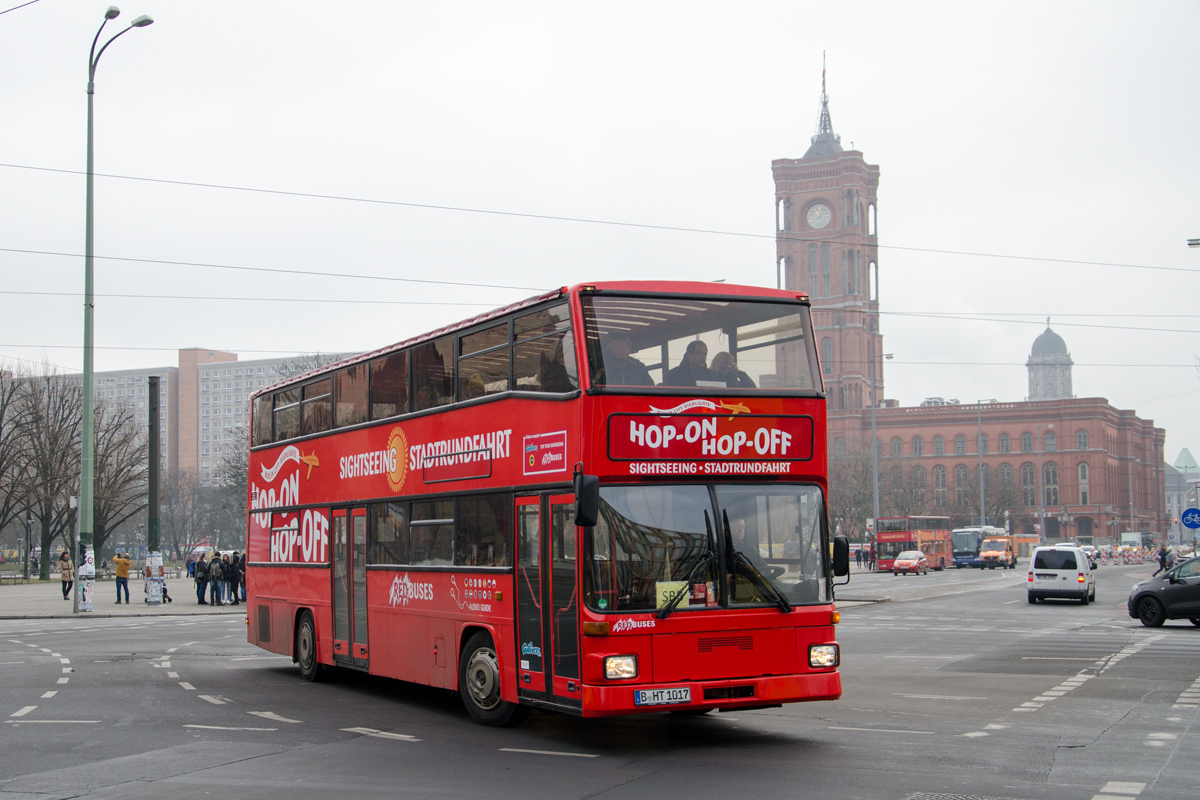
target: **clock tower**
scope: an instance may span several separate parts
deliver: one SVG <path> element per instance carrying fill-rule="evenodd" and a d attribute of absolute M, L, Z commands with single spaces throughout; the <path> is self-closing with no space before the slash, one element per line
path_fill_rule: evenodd
<path fill-rule="evenodd" d="M 776 204 L 778 276 L 783 288 L 805 292 L 811 297 L 814 332 L 827 396 L 832 443 L 834 429 L 858 429 L 863 409 L 870 409 L 872 380 L 876 390 L 877 404 L 883 400 L 882 343 L 878 314 L 877 192 L 880 167 L 866 163 L 860 151 L 843 149 L 840 138 L 833 130 L 823 75 L 818 130 L 800 159 L 777 159 L 772 162 Z"/>

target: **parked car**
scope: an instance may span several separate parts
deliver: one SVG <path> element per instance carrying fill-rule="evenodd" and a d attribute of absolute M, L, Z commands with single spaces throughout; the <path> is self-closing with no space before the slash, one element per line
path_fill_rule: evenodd
<path fill-rule="evenodd" d="M 1139 619 L 1145 627 L 1159 627 L 1168 619 L 1189 619 L 1193 625 L 1200 627 L 1200 558 L 1192 558 L 1157 576 L 1137 584 L 1132 588 L 1128 601 L 1128 612 L 1131 618 Z"/>
<path fill-rule="evenodd" d="M 929 563 L 924 553 L 920 551 L 904 551 L 897 555 L 893 563 L 892 571 L 894 576 L 902 574 L 927 574 L 929 570 Z"/>
<path fill-rule="evenodd" d="M 1078 599 L 1083 606 L 1096 599 L 1096 580 L 1086 553 L 1078 547 L 1060 545 L 1036 548 L 1031 559 L 1031 567 L 1028 574 L 1027 589 L 1028 603 L 1033 604 L 1048 598 L 1061 598 Z"/>

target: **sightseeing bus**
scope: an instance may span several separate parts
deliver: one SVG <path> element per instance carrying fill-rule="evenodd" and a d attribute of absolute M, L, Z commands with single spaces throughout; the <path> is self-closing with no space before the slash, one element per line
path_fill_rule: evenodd
<path fill-rule="evenodd" d="M 247 572 L 248 642 L 291 657 L 310 682 L 335 667 L 458 691 L 473 718 L 488 725 L 513 724 L 534 707 L 589 717 L 644 712 L 752 708 L 841 696 L 833 578 L 848 575 L 848 543 L 831 537 L 826 510 L 826 411 L 806 295 L 793 292 L 712 283 L 622 282 L 565 287 L 290 379 L 253 395 L 249 462 Z"/>
<path fill-rule="evenodd" d="M 882 518 L 878 520 L 876 533 L 877 571 L 891 571 L 896 556 L 903 551 L 919 550 L 925 553 L 931 569 L 940 571 L 954 562 L 951 540 L 949 518 L 932 516 L 910 516 L 902 517 Z"/>

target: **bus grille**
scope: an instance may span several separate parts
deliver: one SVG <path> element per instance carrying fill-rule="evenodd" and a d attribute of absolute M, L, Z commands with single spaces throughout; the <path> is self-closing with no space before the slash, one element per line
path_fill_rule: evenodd
<path fill-rule="evenodd" d="M 739 650 L 754 650 L 754 644 L 753 636 L 747 635 L 742 636 L 732 636 L 701 638 L 697 641 L 698 652 L 703 653 L 709 653 L 718 648 L 731 647 L 735 647 Z"/>

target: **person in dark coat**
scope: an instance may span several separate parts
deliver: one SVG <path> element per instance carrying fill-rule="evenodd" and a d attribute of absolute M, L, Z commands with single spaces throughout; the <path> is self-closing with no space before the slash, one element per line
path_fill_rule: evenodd
<path fill-rule="evenodd" d="M 198 604 L 203 605 L 208 605 L 205 598 L 209 576 L 209 567 L 205 555 L 201 554 L 195 563 L 194 568 L 194 573 L 197 590 Z"/>
<path fill-rule="evenodd" d="M 667 373 L 665 384 L 671 386 L 697 386 L 697 381 L 701 380 L 709 382 L 725 382 L 722 378 L 706 366 L 708 351 L 707 346 L 703 341 L 693 340 L 688 345 L 683 358 L 678 366 Z"/>
<path fill-rule="evenodd" d="M 235 606 L 240 604 L 238 593 L 240 579 L 240 557 L 237 551 L 235 551 L 229 558 L 229 562 L 225 564 L 225 578 L 228 590 L 227 594 L 230 599 L 230 604 Z"/>
<path fill-rule="evenodd" d="M 605 352 L 603 358 L 603 368 L 597 375 L 596 381 L 597 385 L 622 386 L 653 386 L 654 382 L 646 366 L 639 360 L 631 356 L 633 343 L 631 333 L 618 330 L 607 335 L 605 343 Z"/>

